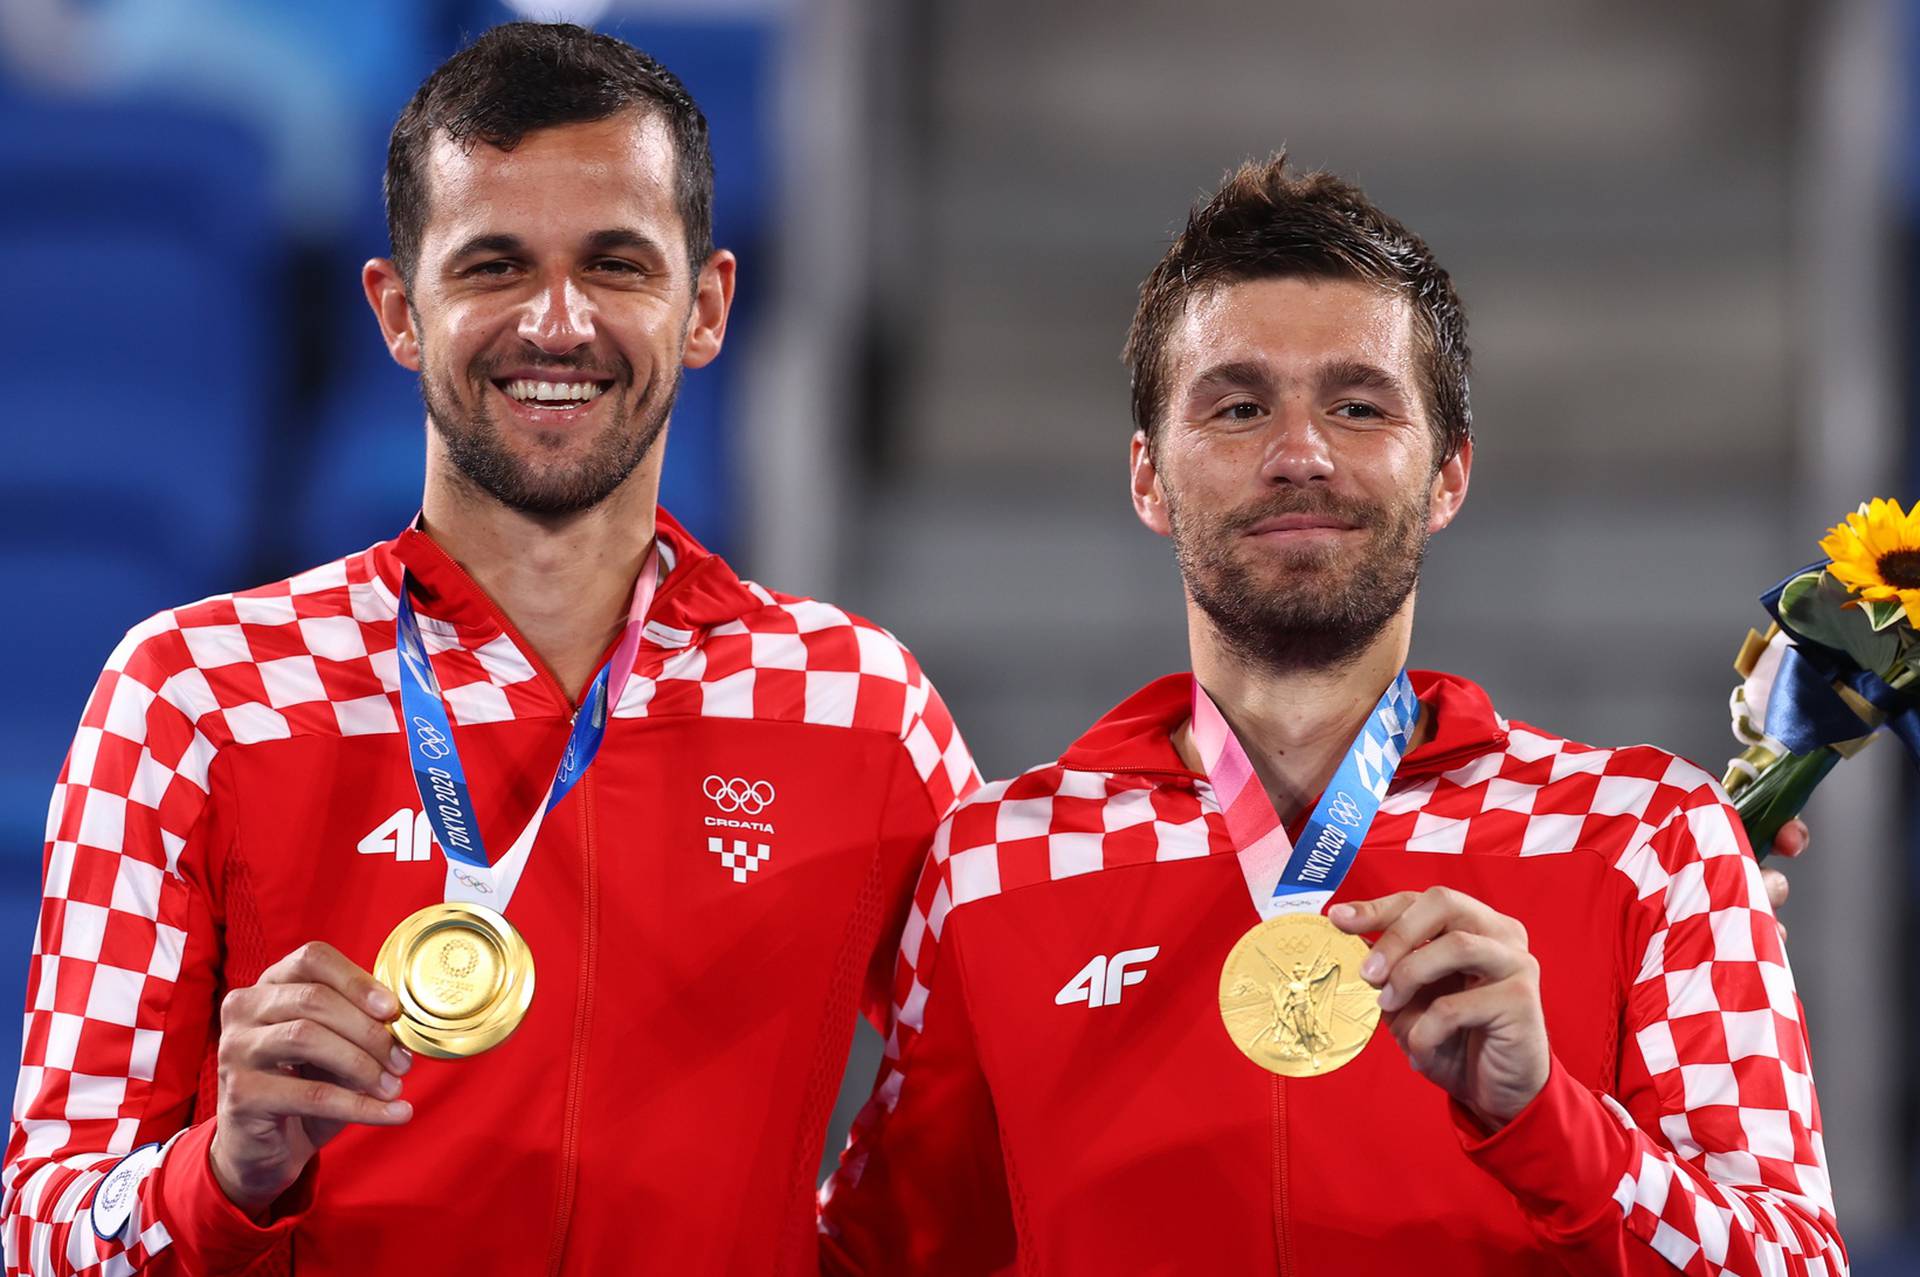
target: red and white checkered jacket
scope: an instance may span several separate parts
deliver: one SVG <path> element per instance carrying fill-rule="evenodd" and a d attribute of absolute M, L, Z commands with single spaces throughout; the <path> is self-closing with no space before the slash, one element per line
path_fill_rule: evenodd
<path fill-rule="evenodd" d="M 1384 1031 L 1341 1070 L 1297 1081 L 1265 1073 L 1231 1043 L 1217 1009 L 1223 960 L 1257 917 L 1211 789 L 1181 763 L 1168 738 L 1189 717 L 1190 676 L 1161 679 L 1113 711 L 1057 762 L 978 790 L 940 830 L 902 940 L 892 1029 L 878 1086 L 823 1197 L 823 1270 L 836 1273 L 988 1274 L 1233 1273 L 1842 1273 L 1847 1265 L 1836 1227 L 1801 1014 L 1780 936 L 1736 817 L 1709 775 L 1653 747 L 1595 750 L 1498 717 L 1480 688 L 1449 675 L 1413 675 L 1435 734 L 1406 758 L 1338 899 L 1449 884 L 1524 922 L 1538 962 L 1554 1064 L 1544 1093 L 1492 1138 L 1410 1067 Z"/>
<path fill-rule="evenodd" d="M 279 584 L 185 606 L 137 626 L 111 655 L 53 795 L 46 840 L 44 902 L 29 977 L 24 1055 L 4 1173 L 4 1246 L 8 1273 L 296 1271 L 769 1273 L 814 1270 L 813 1181 L 857 1006 L 882 1020 L 907 897 L 935 825 L 978 780 L 945 708 L 907 651 L 884 631 L 830 606 L 746 584 L 663 515 L 659 541 L 673 564 L 649 612 L 640 656 L 593 768 L 545 823 L 508 912 L 533 952 L 539 981 L 526 1021 L 506 1043 L 471 1060 L 419 1060 L 404 1084 L 416 1116 L 401 1129 L 346 1128 L 261 1226 L 228 1204 L 208 1169 L 219 1000 L 304 941 L 326 940 L 365 968 L 399 919 L 442 898 L 444 866 L 424 822 L 399 730 L 394 602 L 405 567 L 485 830 L 503 848 L 543 796 L 570 726 L 568 697 L 464 572 L 419 531 Z"/>

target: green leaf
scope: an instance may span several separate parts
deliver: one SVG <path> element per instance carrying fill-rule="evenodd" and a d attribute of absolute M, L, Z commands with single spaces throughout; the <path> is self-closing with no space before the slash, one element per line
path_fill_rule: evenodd
<path fill-rule="evenodd" d="M 1849 606 L 1853 598 L 1847 587 L 1828 572 L 1804 573 L 1785 586 L 1780 599 L 1780 615 L 1788 628 L 1814 642 L 1843 651 L 1860 667 L 1885 675 L 1901 656 L 1898 633 L 1876 625 L 1863 606 Z"/>
<path fill-rule="evenodd" d="M 1905 617 L 1905 610 L 1899 599 L 1867 601 L 1863 603 L 1861 609 L 1867 616 L 1874 631 L 1882 633 Z"/>

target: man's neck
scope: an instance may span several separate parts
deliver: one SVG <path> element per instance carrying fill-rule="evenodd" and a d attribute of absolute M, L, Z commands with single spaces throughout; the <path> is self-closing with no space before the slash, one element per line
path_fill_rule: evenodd
<path fill-rule="evenodd" d="M 1412 600 L 1365 649 L 1336 668 L 1276 670 L 1251 661 L 1224 643 L 1203 615 L 1190 608 L 1189 636 L 1193 672 L 1233 730 L 1281 819 L 1290 824 L 1325 789 L 1381 696 L 1405 664 L 1410 640 Z M 1174 747 L 1190 768 L 1201 770 L 1188 723 L 1175 734 Z M 1422 741 L 1429 730 L 1428 716 L 1424 708 L 1409 747 Z"/>
<path fill-rule="evenodd" d="M 626 622 L 638 574 L 654 541 L 657 483 L 637 472 L 613 494 L 589 511 L 562 517 L 533 516 L 507 507 L 463 480 L 429 482 L 423 506 L 423 529 L 490 597 L 558 682 L 571 702 L 578 703 L 605 653 Z"/>

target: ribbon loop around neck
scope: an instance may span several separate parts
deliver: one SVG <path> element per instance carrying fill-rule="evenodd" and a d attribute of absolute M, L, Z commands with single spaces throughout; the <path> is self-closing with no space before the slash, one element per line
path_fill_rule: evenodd
<path fill-rule="evenodd" d="M 1233 840 L 1254 905 L 1263 919 L 1284 913 L 1322 912 L 1346 876 L 1388 791 L 1419 717 L 1419 703 L 1405 670 L 1400 672 L 1369 714 L 1308 819 L 1296 846 L 1257 776 L 1243 745 L 1197 678 L 1193 680 L 1192 719 L 1195 745 Z"/>
<path fill-rule="evenodd" d="M 641 631 L 665 568 L 657 548 L 643 562 L 623 633 L 610 659 L 595 676 L 574 715 L 568 740 L 546 794 L 518 836 L 498 858 L 489 856 L 477 819 L 440 684 L 434 672 L 411 601 L 411 576 L 403 577 L 397 606 L 396 635 L 403 728 L 417 790 L 435 842 L 446 857 L 445 899 L 485 905 L 504 914 L 545 817 L 581 779 L 599 751 L 613 706 L 617 705 L 637 659 Z"/>

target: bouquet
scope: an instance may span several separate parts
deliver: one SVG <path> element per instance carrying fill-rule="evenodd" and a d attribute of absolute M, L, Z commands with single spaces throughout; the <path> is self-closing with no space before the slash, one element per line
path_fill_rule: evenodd
<path fill-rule="evenodd" d="M 1750 631 L 1734 666 L 1745 681 L 1731 695 L 1733 731 L 1746 750 L 1731 762 L 1723 783 L 1743 822 L 1756 855 L 1764 858 L 1779 828 L 1799 813 L 1816 786 L 1842 758 L 1853 756 L 1884 728 L 1896 736 L 1916 762 L 1920 762 L 1920 502 L 1907 514 L 1896 501 L 1874 499 L 1831 529 L 1819 546 L 1827 558 L 1792 575 L 1760 598 L 1774 622 L 1764 634 Z"/>

